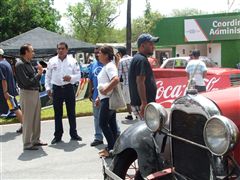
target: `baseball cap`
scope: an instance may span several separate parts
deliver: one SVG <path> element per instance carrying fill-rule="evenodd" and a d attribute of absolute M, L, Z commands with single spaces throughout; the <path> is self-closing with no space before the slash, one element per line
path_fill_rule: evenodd
<path fill-rule="evenodd" d="M 4 53 L 3 49 L 0 49 L 0 55 L 4 55 Z"/>
<path fill-rule="evenodd" d="M 152 35 L 144 33 L 145 34 L 142 34 L 138 37 L 137 42 L 138 47 L 140 47 L 141 44 L 147 41 L 156 43 L 157 42 L 159 41 L 159 37 L 153 37 Z"/>
<path fill-rule="evenodd" d="M 200 55 L 200 50 L 196 49 L 192 51 L 191 55 L 195 57 L 199 57 Z"/>

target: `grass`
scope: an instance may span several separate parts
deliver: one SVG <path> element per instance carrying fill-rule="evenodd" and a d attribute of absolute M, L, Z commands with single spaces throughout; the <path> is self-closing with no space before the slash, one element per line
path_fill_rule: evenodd
<path fill-rule="evenodd" d="M 92 115 L 92 103 L 88 100 L 90 99 L 84 99 L 76 102 L 76 115 L 77 117 L 81 116 L 85 116 Z M 54 119 L 54 112 L 53 107 L 48 107 L 50 108 L 42 109 L 41 112 L 41 120 L 47 120 Z M 18 120 L 15 118 L 0 118 L 0 125 L 5 124 L 18 123 Z M 63 112 L 63 116 L 64 118 L 67 117 L 66 108 L 64 104 Z"/>
<path fill-rule="evenodd" d="M 79 117 L 84 116 L 88 116 L 92 115 L 92 102 L 89 101 L 89 99 L 84 99 L 76 102 L 76 116 Z M 54 112 L 53 107 L 48 107 L 50 108 L 42 109 L 41 114 L 41 120 L 47 120 L 54 119 Z M 18 123 L 18 120 L 15 118 L 0 118 L 0 125 L 7 124 Z M 64 104 L 63 113 L 63 117 L 66 118 L 67 116 L 65 105 Z M 127 109 L 122 109 L 117 112 L 125 112 L 126 110 Z"/>

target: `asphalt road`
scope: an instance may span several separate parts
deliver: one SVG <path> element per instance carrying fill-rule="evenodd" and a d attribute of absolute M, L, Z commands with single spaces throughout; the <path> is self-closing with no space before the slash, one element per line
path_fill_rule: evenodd
<path fill-rule="evenodd" d="M 83 141 L 70 141 L 69 130 L 69 125 L 67 120 L 64 120 L 64 127 L 63 142 L 52 146 L 50 143 L 53 137 L 54 125 L 54 121 L 46 121 L 42 122 L 41 140 L 48 143 L 48 146 L 45 146 L 36 151 L 23 151 L 22 136 L 15 132 L 19 125 L 20 124 L 4 125 L 0 126 L 0 180 L 15 179 L 60 179 L 78 179 L 82 180 L 89 179 L 93 179 L 98 180 L 103 179 L 102 170 L 102 161 L 98 155 L 98 150 L 106 147 L 102 145 L 95 147 L 91 147 L 90 144 L 93 139 L 94 129 L 92 116 L 87 117 L 81 117 L 77 118 L 77 129 L 79 134 L 83 139 Z M 118 123 L 122 131 L 127 128 L 130 124 L 125 124 L 121 123 L 127 113 L 117 114 Z"/>

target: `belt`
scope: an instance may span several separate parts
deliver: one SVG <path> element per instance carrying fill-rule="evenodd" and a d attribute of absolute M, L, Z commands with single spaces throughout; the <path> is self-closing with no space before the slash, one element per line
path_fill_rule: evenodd
<path fill-rule="evenodd" d="M 21 88 L 19 89 L 28 90 L 35 91 L 39 91 L 39 88 Z"/>
<path fill-rule="evenodd" d="M 72 85 L 72 84 L 60 85 L 62 86 L 54 85 L 53 83 L 53 87 L 61 88 L 65 88 L 73 86 Z"/>

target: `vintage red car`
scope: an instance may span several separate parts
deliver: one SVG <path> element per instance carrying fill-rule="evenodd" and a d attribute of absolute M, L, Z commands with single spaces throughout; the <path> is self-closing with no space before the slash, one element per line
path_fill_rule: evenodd
<path fill-rule="evenodd" d="M 177 98 L 183 96 L 186 92 L 187 85 L 188 81 L 186 71 L 185 73 L 186 62 L 182 67 L 178 68 L 166 68 L 166 66 L 162 66 L 162 68 L 154 68 L 153 71 L 156 81 L 158 89 L 157 94 L 156 101 L 165 107 L 170 107 L 173 101 Z M 240 71 L 239 69 L 229 68 L 222 68 L 209 66 L 207 72 L 207 76 L 205 79 L 207 91 L 213 91 L 226 88 L 232 86 L 236 85 L 240 85 Z M 175 61 L 177 59 L 175 58 L 171 58 Z"/>
<path fill-rule="evenodd" d="M 236 86 L 217 91 L 198 94 L 196 90 L 192 89 L 188 90 L 185 95 L 174 100 L 170 110 L 167 110 L 158 103 L 149 103 L 145 110 L 145 121 L 141 121 L 134 124 L 122 133 L 115 144 L 113 152 L 114 156 L 109 169 L 105 168 L 105 179 L 131 179 L 163 179 L 192 180 L 240 179 L 240 141 L 239 137 L 240 123 L 240 86 Z"/>

